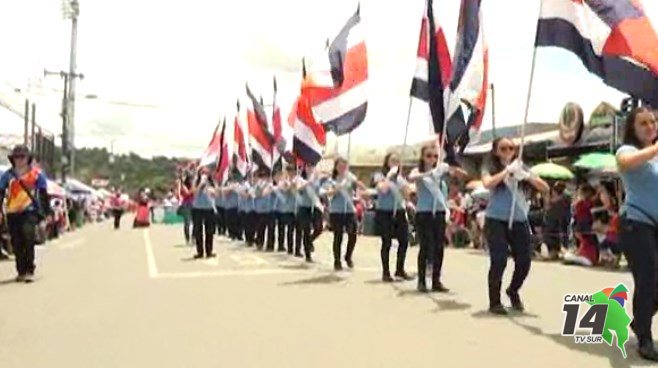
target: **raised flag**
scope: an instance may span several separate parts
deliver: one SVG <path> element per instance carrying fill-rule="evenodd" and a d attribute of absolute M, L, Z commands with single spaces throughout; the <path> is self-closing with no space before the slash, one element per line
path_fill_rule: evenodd
<path fill-rule="evenodd" d="M 311 71 L 307 85 L 307 94 L 315 119 L 337 135 L 342 135 L 350 133 L 364 121 L 367 111 L 367 88 L 368 71 L 367 52 L 359 10 L 348 20 L 337 36 L 329 45 L 326 53 L 311 65 Z M 331 75 L 332 87 L 328 82 Z"/>
<path fill-rule="evenodd" d="M 417 99 L 421 107 L 429 110 L 435 133 L 441 134 L 443 130 L 443 124 L 445 120 L 445 108 L 444 95 L 450 82 L 450 76 L 452 65 L 449 51 L 443 30 L 434 17 L 433 0 L 427 0 L 424 14 L 422 19 L 418 45 L 416 71 L 413 79 L 410 93 L 413 98 Z"/>
<path fill-rule="evenodd" d="M 274 137 L 268 128 L 268 120 L 262 103 L 257 101 L 247 85 L 246 89 L 247 94 L 251 100 L 253 109 L 248 109 L 247 114 L 248 129 L 252 148 L 252 158 L 254 163 L 260 168 L 271 170 L 273 167 L 272 155 L 275 141 Z"/>
<path fill-rule="evenodd" d="M 234 146 L 235 148 L 233 154 L 233 166 L 241 176 L 243 178 L 247 177 L 249 166 L 248 143 L 245 136 L 242 122 L 240 116 L 240 104 L 238 100 L 237 105 L 237 113 L 234 122 Z"/>
<path fill-rule="evenodd" d="M 457 39 L 449 96 L 447 104 L 447 136 L 448 144 L 458 144 L 462 151 L 468 143 L 470 134 L 478 132 L 484 117 L 488 88 L 488 47 L 485 41 L 483 26 L 483 21 L 481 4 L 482 0 L 462 0 L 458 26 Z M 466 123 L 462 107 L 462 103 L 466 105 L 469 117 Z"/>
<path fill-rule="evenodd" d="M 208 166 L 216 164 L 219 157 L 221 146 L 221 138 L 219 132 L 220 123 L 218 123 L 214 131 L 210 142 L 208 146 L 202 155 L 198 165 L 203 166 Z"/>
<path fill-rule="evenodd" d="M 228 179 L 230 162 L 229 157 L 230 157 L 229 146 L 228 141 L 226 135 L 226 124 L 227 126 L 226 118 L 224 117 L 221 130 L 220 137 L 220 149 L 219 156 L 217 162 L 215 176 L 216 182 L 220 185 L 225 184 Z"/>
<path fill-rule="evenodd" d="M 536 38 L 536 47 L 549 46 L 559 47 L 570 51 L 576 55 L 590 72 L 600 77 L 608 85 L 642 100 L 653 106 L 658 106 L 658 37 L 638 0 L 542 0 Z"/>

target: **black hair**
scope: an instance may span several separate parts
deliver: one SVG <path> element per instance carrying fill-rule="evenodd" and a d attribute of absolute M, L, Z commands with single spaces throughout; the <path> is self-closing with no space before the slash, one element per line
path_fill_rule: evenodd
<path fill-rule="evenodd" d="M 499 137 L 494 139 L 492 143 L 492 147 L 489 153 L 485 158 L 485 162 L 484 163 L 486 171 L 491 175 L 494 175 L 502 171 L 505 167 L 497 155 L 498 148 L 500 144 L 503 140 L 508 140 L 511 142 L 513 141 L 509 138 L 505 137 Z M 518 153 L 515 153 L 513 160 L 518 157 Z"/>
<path fill-rule="evenodd" d="M 424 160 L 424 156 L 427 151 L 431 149 L 435 149 L 437 147 L 436 146 L 432 144 L 428 144 L 426 145 L 425 145 L 421 148 L 420 155 L 418 163 L 418 171 L 422 173 L 427 171 L 425 167 Z"/>
<path fill-rule="evenodd" d="M 627 145 L 631 145 L 639 149 L 643 148 L 642 144 L 636 134 L 635 129 L 635 121 L 637 117 L 640 113 L 648 112 L 652 112 L 649 108 L 645 107 L 638 107 L 631 111 L 626 118 L 623 135 L 623 144 Z"/>
<path fill-rule="evenodd" d="M 389 164 L 389 161 L 391 157 L 395 155 L 395 153 L 391 152 L 390 151 L 384 158 L 384 159 L 382 167 L 382 173 L 385 175 L 389 172 L 391 168 Z"/>
<path fill-rule="evenodd" d="M 338 166 L 340 163 L 344 163 L 346 164 L 348 163 L 347 159 L 340 157 L 335 160 L 335 161 L 332 173 L 332 179 L 336 179 L 338 175 Z"/>
<path fill-rule="evenodd" d="M 566 187 L 565 183 L 561 181 L 556 181 L 558 182 L 555 182 L 552 188 L 552 189 L 556 194 L 561 195 L 565 192 L 566 188 Z"/>
<path fill-rule="evenodd" d="M 583 194 L 589 198 L 590 198 L 596 194 L 596 191 L 593 186 L 587 183 L 582 185 L 581 185 L 579 189 L 578 190 L 583 193 Z"/>

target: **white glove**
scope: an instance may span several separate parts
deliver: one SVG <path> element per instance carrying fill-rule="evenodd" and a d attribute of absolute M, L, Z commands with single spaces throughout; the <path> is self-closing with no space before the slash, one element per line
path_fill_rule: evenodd
<path fill-rule="evenodd" d="M 394 176 L 398 174 L 399 169 L 396 165 L 396 167 L 392 167 L 387 174 L 386 178 L 389 180 L 393 179 Z"/>
<path fill-rule="evenodd" d="M 437 179 L 441 178 L 444 175 L 449 172 L 450 166 L 446 163 L 439 163 L 436 168 L 434 168 L 431 172 L 432 176 Z"/>
<path fill-rule="evenodd" d="M 513 174 L 514 179 L 518 181 L 524 181 L 529 179 L 532 175 L 531 173 L 527 171 L 522 169 L 523 170 L 519 170 Z"/>
<path fill-rule="evenodd" d="M 506 169 L 508 173 L 514 176 L 515 175 L 519 172 L 524 171 L 523 165 L 521 161 L 517 159 L 507 166 Z"/>

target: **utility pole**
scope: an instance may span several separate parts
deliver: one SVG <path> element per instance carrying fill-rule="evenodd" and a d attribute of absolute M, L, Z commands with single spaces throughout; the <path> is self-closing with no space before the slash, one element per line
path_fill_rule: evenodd
<path fill-rule="evenodd" d="M 68 76 L 69 76 L 68 96 L 67 100 L 68 104 L 67 108 L 68 118 L 68 135 L 70 168 L 71 173 L 74 173 L 75 167 L 75 112 L 76 78 L 77 76 L 76 71 L 77 65 L 76 61 L 77 53 L 77 28 L 79 12 L 79 4 L 78 0 L 63 0 L 63 12 L 65 19 L 71 19 L 71 36 L 70 55 Z"/>

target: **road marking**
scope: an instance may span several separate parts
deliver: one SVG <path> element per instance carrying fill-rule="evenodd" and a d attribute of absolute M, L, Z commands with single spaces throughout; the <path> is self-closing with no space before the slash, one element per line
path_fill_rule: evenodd
<path fill-rule="evenodd" d="M 153 250 L 152 242 L 151 242 L 149 230 L 145 229 L 143 232 L 147 262 L 148 272 L 150 278 L 158 278 L 158 273 L 156 261 Z"/>
<path fill-rule="evenodd" d="M 237 254 L 229 256 L 235 262 L 242 266 L 246 266 L 265 265 L 269 263 L 266 260 L 258 256 L 251 254 Z"/>
<path fill-rule="evenodd" d="M 157 278 L 164 279 L 188 279 L 192 278 L 215 277 L 238 276 L 256 276 L 282 274 L 297 274 L 308 273 L 308 270 L 297 270 L 275 269 L 255 269 L 251 270 L 228 270 L 209 272 L 204 272 L 200 271 L 194 272 L 168 273 L 162 273 L 157 276 Z"/>

